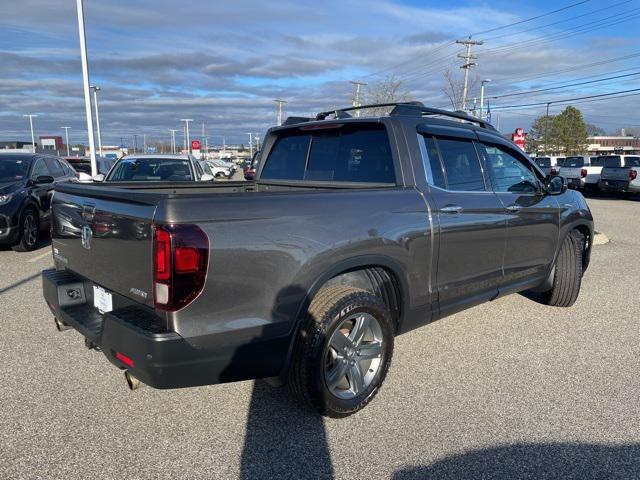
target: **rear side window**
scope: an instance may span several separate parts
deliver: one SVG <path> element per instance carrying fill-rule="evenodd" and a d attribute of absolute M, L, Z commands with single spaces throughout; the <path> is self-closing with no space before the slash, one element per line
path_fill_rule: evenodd
<path fill-rule="evenodd" d="M 436 140 L 440 154 L 443 168 L 445 176 L 446 188 L 453 191 L 485 191 L 485 186 L 484 179 L 479 160 L 473 142 L 464 140 L 437 138 Z"/>
<path fill-rule="evenodd" d="M 45 158 L 45 163 L 46 161 L 47 166 L 52 173 L 55 178 L 59 178 L 64 176 L 65 174 L 62 168 L 56 159 L 50 158 Z"/>
<path fill-rule="evenodd" d="M 319 130 L 311 134 L 286 135 L 278 139 L 267 159 L 260 178 L 269 179 L 371 183 L 396 183 L 395 172 L 388 135 L 384 126 L 376 124 L 347 126 L 327 130 Z"/>

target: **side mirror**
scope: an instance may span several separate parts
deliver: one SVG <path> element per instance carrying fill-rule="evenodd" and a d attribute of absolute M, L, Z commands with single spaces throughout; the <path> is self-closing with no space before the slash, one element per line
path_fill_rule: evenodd
<path fill-rule="evenodd" d="M 213 181 L 215 177 L 209 174 L 204 174 L 200 177 L 200 181 L 206 182 L 209 181 Z"/>
<path fill-rule="evenodd" d="M 54 182 L 54 177 L 46 175 L 42 175 L 35 178 L 34 183 L 35 184 L 37 185 L 50 184 Z"/>
<path fill-rule="evenodd" d="M 545 180 L 545 185 L 547 194 L 552 195 L 559 195 L 567 191 L 567 183 L 565 178 L 561 176 L 555 175 L 548 175 Z"/>
<path fill-rule="evenodd" d="M 97 174 L 92 178 L 94 182 L 103 182 L 105 178 L 105 175 L 103 174 Z"/>

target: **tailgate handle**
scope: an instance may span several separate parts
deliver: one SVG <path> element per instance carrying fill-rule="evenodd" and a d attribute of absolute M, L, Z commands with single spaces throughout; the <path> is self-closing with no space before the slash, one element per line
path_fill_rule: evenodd
<path fill-rule="evenodd" d="M 90 221 L 92 221 L 95 215 L 95 210 L 96 206 L 93 204 L 84 204 L 82 208 L 82 216 L 85 220 Z"/>

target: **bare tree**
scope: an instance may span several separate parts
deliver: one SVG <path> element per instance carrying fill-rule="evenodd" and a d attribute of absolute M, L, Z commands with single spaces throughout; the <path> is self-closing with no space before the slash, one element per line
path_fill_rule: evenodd
<path fill-rule="evenodd" d="M 399 79 L 394 74 L 385 78 L 383 81 L 370 85 L 366 93 L 365 100 L 365 104 L 376 104 L 414 101 L 413 95 L 405 88 L 404 81 Z M 365 110 L 367 115 L 375 116 L 388 114 L 392 107 L 374 107 Z"/>
<path fill-rule="evenodd" d="M 449 100 L 452 108 L 452 110 L 463 110 L 463 80 L 456 77 L 450 69 L 446 69 L 443 74 L 447 85 L 443 88 L 443 92 Z M 477 77 L 469 78 L 468 91 L 470 92 L 475 91 L 478 81 Z M 468 103 L 469 99 L 467 99 Z"/>

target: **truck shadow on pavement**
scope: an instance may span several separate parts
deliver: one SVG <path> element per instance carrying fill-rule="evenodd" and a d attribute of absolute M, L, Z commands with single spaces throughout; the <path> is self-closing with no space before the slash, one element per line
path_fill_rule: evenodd
<path fill-rule="evenodd" d="M 392 478 L 398 480 L 436 479 L 440 480 L 479 479 L 509 480 L 518 479 L 578 479 L 582 480 L 599 479 L 628 479 L 640 477 L 640 444 L 632 444 L 615 446 L 581 443 L 536 443 L 532 444 L 517 444 L 474 451 L 459 455 L 451 456 L 427 466 L 412 467 L 398 471 Z"/>
<path fill-rule="evenodd" d="M 254 384 L 248 416 L 244 446 L 242 452 L 239 478 L 243 480 L 266 479 L 330 479 L 335 478 L 323 421 L 321 416 L 290 398 L 287 388 L 274 388 L 259 380 Z"/>

